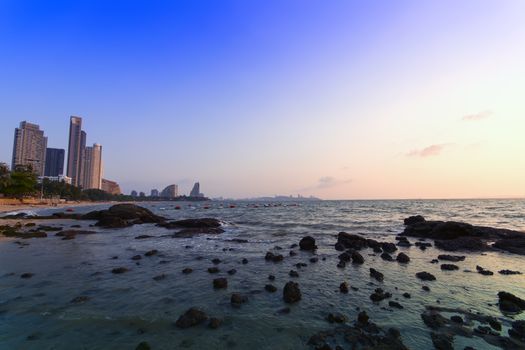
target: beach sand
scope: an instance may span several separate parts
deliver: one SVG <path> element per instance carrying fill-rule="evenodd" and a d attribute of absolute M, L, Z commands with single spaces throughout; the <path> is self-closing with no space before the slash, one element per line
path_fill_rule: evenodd
<path fill-rule="evenodd" d="M 10 212 L 24 210 L 45 209 L 60 208 L 64 208 L 84 206 L 94 205 L 113 204 L 117 202 L 110 202 L 112 201 L 104 202 L 98 202 L 81 201 L 77 202 L 73 202 L 59 203 L 54 205 L 50 204 L 0 204 L 0 213 Z"/>

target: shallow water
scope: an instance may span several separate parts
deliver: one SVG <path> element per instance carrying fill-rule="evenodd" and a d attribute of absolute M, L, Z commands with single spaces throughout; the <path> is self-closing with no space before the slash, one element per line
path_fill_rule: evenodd
<path fill-rule="evenodd" d="M 326 201 L 267 207 L 260 203 L 237 202 L 234 209 L 228 203 L 210 202 L 210 209 L 202 209 L 202 203 L 157 203 L 144 205 L 160 215 L 171 218 L 215 217 L 225 221 L 226 232 L 216 236 L 203 235 L 191 238 L 160 237 L 142 240 L 133 239 L 140 234 L 162 236 L 174 231 L 148 224 L 113 230 L 91 228 L 101 233 L 64 241 L 50 234 L 48 238 L 27 240 L 28 246 L 14 244 L 15 239 L 0 239 L 0 349 L 133 349 L 140 341 L 147 341 L 155 349 L 189 348 L 194 349 L 304 349 L 310 336 L 318 331 L 332 328 L 325 320 L 327 312 L 341 312 L 354 321 L 359 309 L 366 310 L 372 321 L 380 326 L 399 328 L 404 344 L 413 349 L 432 348 L 429 330 L 419 317 L 426 305 L 460 308 L 498 317 L 503 324 L 504 336 L 512 319 L 502 315 L 496 304 L 498 291 L 505 290 L 525 298 L 525 275 L 503 276 L 496 272 L 503 268 L 525 271 L 525 257 L 497 252 L 469 254 L 464 262 L 459 262 L 460 271 L 447 272 L 428 262 L 442 252 L 436 249 L 399 248 L 410 256 L 411 262 L 406 265 L 384 261 L 369 250 L 362 251 L 365 265 L 337 268 L 336 235 L 340 230 L 386 241 L 394 241 L 395 235 L 403 230 L 403 217 L 420 213 L 428 219 L 464 221 L 479 225 L 525 230 L 525 200 L 409 200 L 401 201 Z M 224 319 L 223 325 L 216 331 L 203 326 L 182 330 L 173 326 L 178 316 L 191 306 L 201 307 L 209 315 Z M 298 251 L 297 256 L 288 257 L 289 246 L 307 234 L 316 238 L 318 247 L 317 255 L 327 260 L 309 264 L 310 253 Z M 289 279 L 299 282 L 303 296 L 301 301 L 291 306 L 291 314 L 277 316 L 276 311 L 286 306 L 282 300 L 282 288 Z M 376 305 L 368 297 L 378 286 L 389 292 L 405 307 L 401 311 L 388 308 L 388 299 Z M 494 348 L 481 339 L 456 337 L 454 345 L 459 350 L 469 345 L 479 349 Z M 283 247 L 284 262 L 279 263 L 266 262 L 263 255 L 275 246 Z M 231 308 L 229 298 L 233 291 L 247 294 L 250 300 L 240 308 Z M 212 280 L 217 277 L 228 277 L 228 290 L 213 290 Z M 414 274 L 424 270 L 436 275 L 437 281 L 421 283 Z M 264 290 L 268 274 L 276 275 L 277 293 L 269 293 Z M 138 266 L 130 257 L 157 248 L 160 256 L 143 257 Z M 215 256 L 222 260 L 219 274 L 208 274 L 207 269 Z M 344 281 L 360 289 L 345 295 L 338 292 L 338 285 Z M 369 278 L 369 266 L 384 273 L 385 281 L 381 283 Z M 478 264 L 495 272 L 494 276 L 483 276 L 473 272 Z M 65 221 L 45 222 L 67 226 L 80 223 L 87 228 L 90 222 Z M 70 300 L 80 295 L 89 296 L 90 300 L 81 304 L 71 304 Z M 130 272 L 119 275 L 111 274 L 111 268 L 128 267 Z M 287 275 L 291 269 L 298 270 L 300 278 L 292 278 Z M 22 279 L 18 276 L 25 272 L 35 273 L 31 279 Z M 186 266 L 195 271 L 187 276 L 180 273 Z M 163 273 L 168 277 L 156 282 L 151 278 Z M 309 265 L 299 270 L 293 265 L 303 261 Z M 95 207 L 75 208 L 75 212 L 90 211 Z M 236 268 L 238 273 L 230 277 L 225 271 Z M 235 238 L 247 239 L 249 243 L 230 242 Z M 421 285 L 429 285 L 431 292 L 421 291 Z M 411 293 L 412 299 L 402 298 L 404 292 Z M 248 265 L 241 264 L 242 258 L 248 258 Z M 183 209 L 175 210 L 174 205 L 181 205 Z M 525 319 L 523 313 L 514 319 Z M 58 210 L 42 210 L 42 214 Z"/>

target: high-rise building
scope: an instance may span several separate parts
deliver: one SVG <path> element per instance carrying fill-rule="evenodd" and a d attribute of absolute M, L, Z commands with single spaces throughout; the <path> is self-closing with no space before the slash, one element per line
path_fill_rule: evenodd
<path fill-rule="evenodd" d="M 167 198 L 174 198 L 178 196 L 178 186 L 175 184 L 173 184 L 168 186 L 161 192 L 160 197 Z"/>
<path fill-rule="evenodd" d="M 153 197 L 159 197 L 159 191 L 156 189 L 152 189 L 151 192 L 150 196 Z"/>
<path fill-rule="evenodd" d="M 76 186 L 81 186 L 83 182 L 83 176 L 82 172 L 83 164 L 83 157 L 86 140 L 86 133 L 82 131 L 82 117 L 71 116 L 70 121 L 69 138 L 68 149 L 67 174 L 72 180 L 72 184 Z"/>
<path fill-rule="evenodd" d="M 84 151 L 82 172 L 83 178 L 82 187 L 85 189 L 101 189 L 102 185 L 102 146 L 98 144 L 95 144 L 91 147 L 86 147 Z"/>
<path fill-rule="evenodd" d="M 49 176 L 56 177 L 60 176 L 64 174 L 64 165 L 65 149 L 47 148 L 46 150 L 46 154 L 45 169 L 44 176 Z"/>
<path fill-rule="evenodd" d="M 198 182 L 196 182 L 193 187 L 191 191 L 189 196 L 192 197 L 204 197 L 204 194 L 200 193 L 200 183 Z"/>
<path fill-rule="evenodd" d="M 103 178 L 101 182 L 102 184 L 101 189 L 106 192 L 115 195 L 120 195 L 121 193 L 120 187 L 118 183 L 110 180 L 104 179 Z"/>
<path fill-rule="evenodd" d="M 31 166 L 36 175 L 41 176 L 44 174 L 47 143 L 47 137 L 44 136 L 44 131 L 40 129 L 39 125 L 34 124 L 24 121 L 20 123 L 19 128 L 15 128 L 14 139 L 12 162 L 12 169 L 15 169 L 17 165 L 22 165 Z"/>
<path fill-rule="evenodd" d="M 137 197 L 138 195 L 137 191 L 133 190 L 132 190 L 130 194 L 132 197 Z"/>

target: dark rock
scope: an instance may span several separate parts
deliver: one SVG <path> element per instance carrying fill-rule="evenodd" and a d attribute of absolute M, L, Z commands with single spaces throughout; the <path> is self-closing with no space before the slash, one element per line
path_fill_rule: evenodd
<path fill-rule="evenodd" d="M 370 295 L 370 299 L 374 302 L 379 302 L 385 299 L 390 298 L 391 298 L 392 295 L 390 293 L 386 292 L 384 292 L 381 288 L 377 288 L 374 292 L 374 293 Z"/>
<path fill-rule="evenodd" d="M 100 227 L 107 228 L 123 228 L 128 227 L 133 225 L 133 224 L 119 217 L 113 216 L 105 216 L 100 219 L 95 225 Z"/>
<path fill-rule="evenodd" d="M 354 264 L 362 264 L 364 263 L 364 259 L 363 257 L 359 252 L 355 251 L 353 251 L 351 257 L 353 265 Z"/>
<path fill-rule="evenodd" d="M 289 248 L 292 249 L 296 248 L 297 246 L 298 248 L 298 244 L 294 243 L 295 244 L 291 244 Z"/>
<path fill-rule="evenodd" d="M 271 293 L 278 291 L 276 290 L 278 289 L 274 286 L 270 284 L 266 284 L 268 285 L 265 285 L 265 290 Z"/>
<path fill-rule="evenodd" d="M 281 254 L 276 255 L 271 252 L 267 252 L 265 258 L 265 260 L 269 261 L 278 262 L 282 261 L 284 258 Z"/>
<path fill-rule="evenodd" d="M 307 264 L 305 263 L 298 263 L 294 265 L 299 269 L 305 267 L 307 267 Z"/>
<path fill-rule="evenodd" d="M 318 258 L 317 257 L 313 257 L 309 259 L 310 263 L 316 263 L 318 262 Z"/>
<path fill-rule="evenodd" d="M 406 254 L 402 252 L 401 252 L 397 255 L 396 260 L 400 263 L 408 263 L 410 260 L 409 256 Z"/>
<path fill-rule="evenodd" d="M 493 247 L 509 252 L 515 254 L 525 255 L 525 233 L 524 235 L 523 233 L 521 238 L 513 238 L 503 239 L 499 240 L 494 243 Z"/>
<path fill-rule="evenodd" d="M 314 238 L 310 236 L 305 236 L 300 240 L 299 245 L 300 249 L 303 250 L 309 251 L 313 251 L 318 248 L 317 247 L 315 244 L 316 243 Z"/>
<path fill-rule="evenodd" d="M 523 341 L 521 342 L 525 342 L 525 320 L 517 320 L 512 323 L 512 329 L 509 329 L 508 332 L 511 337 Z"/>
<path fill-rule="evenodd" d="M 155 236 L 147 235 L 138 235 L 140 236 L 136 236 L 135 239 L 146 239 L 154 237 Z"/>
<path fill-rule="evenodd" d="M 365 311 L 361 311 L 358 315 L 357 322 L 358 324 L 363 325 L 367 325 L 369 321 L 369 317 Z"/>
<path fill-rule="evenodd" d="M 296 256 L 297 254 L 298 253 L 292 250 L 289 252 L 290 257 L 291 256 Z"/>
<path fill-rule="evenodd" d="M 437 259 L 433 259 L 429 262 L 433 264 L 438 264 L 439 262 L 439 260 Z"/>
<path fill-rule="evenodd" d="M 435 329 L 439 329 L 446 325 L 448 320 L 442 316 L 442 315 L 435 311 L 429 310 L 428 310 L 421 314 L 421 316 L 425 324 L 430 328 Z"/>
<path fill-rule="evenodd" d="M 246 296 L 242 295 L 239 293 L 232 293 L 230 301 L 232 305 L 232 306 L 239 307 L 240 307 L 240 305 L 247 302 L 248 300 L 248 298 Z"/>
<path fill-rule="evenodd" d="M 184 268 L 182 271 L 183 274 L 189 274 L 193 272 L 193 269 L 189 268 Z"/>
<path fill-rule="evenodd" d="M 119 268 L 115 268 L 110 271 L 114 274 L 121 274 L 126 272 L 129 271 L 127 268 L 121 267 L 117 267 Z"/>
<path fill-rule="evenodd" d="M 158 226 L 164 227 L 170 229 L 182 228 L 189 229 L 198 229 L 213 228 L 217 228 L 221 227 L 221 222 L 214 218 L 196 218 L 192 219 L 187 219 L 160 223 Z"/>
<path fill-rule="evenodd" d="M 450 317 L 451 321 L 452 321 L 459 324 L 463 324 L 464 322 L 463 318 L 457 315 L 454 315 Z"/>
<path fill-rule="evenodd" d="M 291 310 L 289 307 L 284 307 L 286 308 L 281 308 L 283 309 L 278 310 L 276 314 L 281 315 L 288 314 L 292 311 Z"/>
<path fill-rule="evenodd" d="M 286 284 L 283 290 L 283 300 L 287 303 L 293 303 L 297 302 L 302 299 L 300 298 L 302 297 L 300 289 L 298 284 L 294 282 L 291 281 L 287 283 Z"/>
<path fill-rule="evenodd" d="M 142 256 L 140 255 L 136 255 L 132 257 L 131 260 L 141 260 L 142 258 Z"/>
<path fill-rule="evenodd" d="M 269 275 L 268 278 L 269 280 L 274 281 L 275 280 L 275 276 L 273 275 Z"/>
<path fill-rule="evenodd" d="M 28 279 L 34 276 L 34 274 L 32 273 L 24 273 L 20 275 L 20 278 L 24 279 Z"/>
<path fill-rule="evenodd" d="M 154 275 L 153 280 L 158 281 L 164 280 L 167 276 L 165 274 L 161 274 L 156 276 L 155 277 Z"/>
<path fill-rule="evenodd" d="M 351 260 L 352 256 L 350 252 L 344 252 L 338 256 L 339 260 L 345 262 L 349 262 Z"/>
<path fill-rule="evenodd" d="M 501 311 L 515 313 L 525 310 L 525 300 L 522 299 L 508 292 L 501 291 L 498 293 L 499 303 L 499 307 Z"/>
<path fill-rule="evenodd" d="M 215 267 L 210 267 L 209 269 L 208 267 L 208 272 L 211 273 L 218 273 L 220 271 L 219 268 Z"/>
<path fill-rule="evenodd" d="M 297 271 L 291 270 L 290 269 L 289 276 L 292 277 L 299 277 L 299 275 Z"/>
<path fill-rule="evenodd" d="M 436 333 L 432 332 L 431 334 L 431 338 L 434 346 L 436 350 L 454 350 L 453 343 L 453 337 L 451 334 L 445 333 Z"/>
<path fill-rule="evenodd" d="M 213 264 L 217 264 L 216 265 L 221 263 L 223 261 L 219 260 L 221 259 L 215 258 L 211 260 Z"/>
<path fill-rule="evenodd" d="M 403 292 L 403 297 L 408 299 L 412 297 L 411 296 L 410 293 L 406 292 L 404 294 Z"/>
<path fill-rule="evenodd" d="M 248 264 L 248 259 L 244 258 L 243 258 L 241 262 L 243 264 Z"/>
<path fill-rule="evenodd" d="M 191 238 L 197 235 L 206 234 L 215 234 L 213 235 L 220 234 L 224 232 L 225 232 L 222 228 L 212 227 L 208 227 L 206 226 L 204 227 L 186 228 L 179 231 L 173 234 L 171 237 L 176 238 Z"/>
<path fill-rule="evenodd" d="M 228 270 L 227 272 L 229 275 L 233 275 L 236 274 L 237 270 L 235 269 L 230 269 L 232 270 Z"/>
<path fill-rule="evenodd" d="M 338 235 L 338 243 L 347 249 L 352 249 L 359 250 L 368 247 L 368 243 L 366 239 L 363 237 L 357 235 L 349 234 L 344 232 L 340 232 Z M 337 250 L 337 246 L 336 244 L 336 248 Z"/>
<path fill-rule="evenodd" d="M 397 250 L 397 246 L 393 243 L 387 242 L 383 242 L 382 244 L 381 242 L 381 247 L 384 252 L 388 253 L 392 253 L 396 251 Z"/>
<path fill-rule="evenodd" d="M 452 255 L 443 254 L 438 256 L 438 259 L 441 260 L 449 261 L 454 262 L 464 261 L 465 260 L 465 256 L 462 256 Z"/>
<path fill-rule="evenodd" d="M 78 296 L 74 298 L 69 302 L 72 303 L 83 303 L 90 300 L 91 299 L 87 296 Z"/>
<path fill-rule="evenodd" d="M 416 277 L 424 281 L 432 281 L 436 280 L 435 276 L 430 273 L 423 271 L 424 272 L 420 272 L 416 273 Z"/>
<path fill-rule="evenodd" d="M 144 342 L 139 343 L 135 349 L 136 350 L 151 350 L 151 346 L 148 344 L 150 343 L 148 343 L 144 341 Z"/>
<path fill-rule="evenodd" d="M 435 246 L 443 250 L 450 251 L 480 251 L 487 250 L 488 248 L 487 244 L 479 238 L 475 237 L 460 237 L 460 238 L 445 240 L 435 240 Z"/>
<path fill-rule="evenodd" d="M 407 218 L 404 219 L 404 225 L 411 225 L 423 222 L 425 222 L 425 218 L 424 217 L 420 215 L 415 215 L 417 216 L 411 216 Z"/>
<path fill-rule="evenodd" d="M 378 271 L 373 268 L 370 268 L 370 276 L 377 280 L 377 281 L 382 282 L 384 279 L 384 275 Z"/>
<path fill-rule="evenodd" d="M 346 294 L 349 292 L 348 284 L 346 282 L 342 282 L 339 287 L 340 292 Z"/>
<path fill-rule="evenodd" d="M 430 288 L 427 286 L 422 286 L 422 290 L 427 291 L 425 292 L 430 292 Z"/>
<path fill-rule="evenodd" d="M 384 260 L 387 261 L 392 261 L 394 260 L 391 255 L 385 252 L 383 253 L 382 253 L 380 257 Z"/>
<path fill-rule="evenodd" d="M 488 276 L 495 274 L 492 271 L 484 269 L 484 268 L 478 265 L 476 267 L 477 272 L 483 275 Z"/>
<path fill-rule="evenodd" d="M 432 247 L 432 244 L 427 242 L 416 242 L 415 245 L 417 247 L 421 249 L 419 250 L 423 250 L 423 251 L 430 247 Z"/>
<path fill-rule="evenodd" d="M 503 275 L 518 275 L 523 274 L 519 271 L 515 271 L 506 269 L 502 270 L 500 270 L 499 273 Z"/>
<path fill-rule="evenodd" d="M 339 263 L 337 265 L 338 268 L 344 268 L 346 267 L 346 263 L 343 261 L 339 261 Z"/>
<path fill-rule="evenodd" d="M 343 315 L 339 313 L 329 313 L 326 318 L 326 320 L 330 323 L 345 323 L 347 320 L 347 318 Z"/>
<path fill-rule="evenodd" d="M 488 320 L 488 322 L 491 328 L 499 332 L 500 331 L 502 330 L 502 326 L 500 322 L 496 319 L 494 317 L 490 317 Z"/>
<path fill-rule="evenodd" d="M 441 270 L 449 270 L 447 271 L 459 270 L 459 267 L 457 265 L 451 264 L 443 264 L 440 266 Z"/>
<path fill-rule="evenodd" d="M 214 289 L 223 289 L 227 288 L 228 284 L 227 279 L 225 278 L 217 278 L 213 280 L 213 285 Z"/>
<path fill-rule="evenodd" d="M 213 317 L 209 319 L 209 322 L 208 327 L 212 329 L 216 329 L 219 328 L 222 323 L 222 320 L 218 318 L 214 317 Z"/>
<path fill-rule="evenodd" d="M 395 301 L 389 301 L 389 306 L 392 307 L 399 309 L 403 309 L 403 306 L 397 302 Z"/>
<path fill-rule="evenodd" d="M 191 327 L 198 325 L 202 323 L 208 319 L 206 313 L 199 309 L 195 308 L 190 308 L 182 315 L 178 319 L 175 324 L 177 327 L 185 329 Z"/>

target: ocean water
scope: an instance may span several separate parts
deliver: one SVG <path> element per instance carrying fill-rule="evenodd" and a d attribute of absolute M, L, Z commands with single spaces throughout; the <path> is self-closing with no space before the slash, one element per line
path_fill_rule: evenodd
<path fill-rule="evenodd" d="M 262 203 L 235 202 L 235 209 L 228 203 L 154 203 L 142 204 L 158 214 L 173 219 L 201 217 L 214 217 L 224 221 L 226 233 L 218 235 L 201 235 L 190 238 L 159 237 L 175 232 L 149 224 L 114 230 L 89 227 L 92 222 L 55 220 L 45 224 L 68 226 L 79 224 L 100 233 L 65 241 L 50 234 L 48 238 L 24 240 L 28 246 L 15 245 L 16 239 L 0 239 L 0 349 L 133 349 L 142 341 L 146 341 L 155 349 L 308 349 L 307 340 L 316 332 L 333 328 L 325 319 L 329 312 L 340 312 L 355 321 L 359 310 L 366 310 L 371 320 L 382 327 L 397 327 L 404 343 L 411 349 L 431 349 L 430 331 L 419 317 L 426 305 L 459 308 L 497 317 L 502 323 L 505 336 L 512 320 L 525 319 L 525 315 L 503 316 L 497 306 L 497 291 L 504 290 L 525 298 L 525 275 L 504 276 L 496 272 L 501 269 L 525 270 L 525 256 L 494 252 L 467 254 L 466 260 L 458 263 L 460 271 L 441 271 L 438 265 L 429 262 L 443 252 L 432 247 L 423 252 L 416 247 L 398 249 L 410 256 L 411 262 L 405 265 L 384 261 L 370 250 L 363 250 L 364 265 L 336 268 L 339 253 L 334 248 L 337 233 L 343 231 L 393 243 L 395 236 L 403 230 L 403 218 L 420 213 L 428 219 L 465 221 L 470 223 L 525 231 L 525 200 L 407 200 L 403 201 L 326 201 L 266 206 Z M 203 325 L 181 331 L 173 324 L 183 312 L 193 306 L 201 308 L 210 316 L 223 318 L 222 326 L 214 331 Z M 282 288 L 290 279 L 299 282 L 303 300 L 290 306 L 291 313 L 282 316 L 276 312 L 287 305 L 282 300 Z M 298 254 L 289 257 L 290 245 L 298 242 L 305 235 L 311 235 L 317 240 L 319 263 L 312 264 L 308 261 L 312 254 L 294 249 Z M 393 298 L 405 307 L 401 310 L 388 308 L 388 299 L 376 305 L 368 297 L 378 287 L 393 294 Z M 456 337 L 453 345 L 459 350 L 469 345 L 477 349 L 496 349 L 480 338 Z M 231 308 L 230 299 L 232 291 L 248 295 L 248 302 L 239 308 Z M 270 250 L 283 254 L 286 258 L 280 263 L 266 262 L 263 256 Z M 228 289 L 214 291 L 211 280 L 218 277 L 228 278 Z M 418 271 L 428 271 L 437 277 L 436 281 L 423 283 L 414 276 Z M 130 257 L 156 248 L 160 255 L 141 258 L 139 266 Z M 368 277 L 371 266 L 385 274 L 384 282 L 380 283 Z M 359 289 L 346 294 L 339 293 L 338 285 L 344 281 Z M 207 273 L 213 258 L 221 259 L 219 274 Z M 478 264 L 495 272 L 494 276 L 484 276 L 474 272 Z M 69 302 L 77 296 L 87 296 L 91 299 L 79 305 Z M 276 293 L 267 293 L 263 287 L 271 282 L 279 289 Z M 119 275 L 112 274 L 111 269 L 124 266 L 130 271 Z M 144 233 L 158 237 L 138 241 L 133 238 Z M 77 213 L 105 207 L 92 206 L 74 209 Z M 20 273 L 35 273 L 31 279 L 20 279 Z M 299 278 L 288 277 L 291 269 L 299 271 Z M 185 276 L 180 271 L 188 266 L 194 272 Z M 297 269 L 294 265 L 300 262 L 308 263 L 307 267 Z M 153 277 L 165 273 L 166 279 L 155 281 Z M 238 271 L 232 277 L 225 272 L 233 268 Z M 402 298 L 403 292 L 410 292 L 412 299 Z M 234 238 L 245 239 L 248 243 L 232 242 Z M 268 280 L 268 274 L 276 275 L 274 283 Z M 420 289 L 424 285 L 431 287 L 430 293 Z M 175 205 L 182 205 L 182 210 L 175 210 Z M 42 214 L 58 210 L 41 210 Z M 248 259 L 248 264 L 240 263 L 243 258 Z"/>

